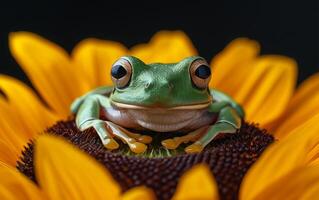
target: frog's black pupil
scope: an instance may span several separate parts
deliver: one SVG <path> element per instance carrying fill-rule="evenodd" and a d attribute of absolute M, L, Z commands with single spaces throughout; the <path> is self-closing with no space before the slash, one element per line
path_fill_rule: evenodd
<path fill-rule="evenodd" d="M 119 79 L 125 76 L 127 73 L 126 69 L 121 65 L 117 65 L 113 66 L 111 70 L 111 74 L 114 78 Z"/>
<path fill-rule="evenodd" d="M 200 78 L 202 79 L 206 79 L 207 78 L 211 75 L 211 71 L 209 66 L 205 65 L 200 65 L 195 71 L 195 75 Z"/>

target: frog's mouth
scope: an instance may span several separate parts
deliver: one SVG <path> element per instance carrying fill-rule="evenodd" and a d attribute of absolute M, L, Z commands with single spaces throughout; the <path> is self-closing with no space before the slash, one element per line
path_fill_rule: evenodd
<path fill-rule="evenodd" d="M 211 101 L 209 101 L 197 104 L 184 105 L 171 107 L 153 106 L 144 106 L 129 104 L 112 101 L 111 100 L 111 105 L 112 103 L 115 107 L 123 109 L 130 109 L 147 110 L 159 109 L 168 110 L 197 110 L 207 108 L 211 103 Z"/>

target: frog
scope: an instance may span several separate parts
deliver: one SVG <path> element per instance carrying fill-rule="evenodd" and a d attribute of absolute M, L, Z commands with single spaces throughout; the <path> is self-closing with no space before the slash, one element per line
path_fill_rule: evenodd
<path fill-rule="evenodd" d="M 74 115 L 77 128 L 81 131 L 91 128 L 95 130 L 105 148 L 111 151 L 119 148 L 119 142 L 123 142 L 134 153 L 139 154 L 147 151 L 147 145 L 151 143 L 153 138 L 149 135 L 140 133 L 147 131 L 151 131 L 157 134 L 169 134 L 173 132 L 181 132 L 183 135 L 168 137 L 160 143 L 168 150 L 177 149 L 182 143 L 186 144 L 184 149 L 185 153 L 199 153 L 219 135 L 230 134 L 236 134 L 242 125 L 245 115 L 244 109 L 232 97 L 221 91 L 208 87 L 212 76 L 211 67 L 203 57 L 197 56 L 190 56 L 176 63 L 155 63 L 147 64 L 135 56 L 122 56 L 110 67 L 110 75 L 114 86 L 101 86 L 75 99 L 69 108 Z"/>

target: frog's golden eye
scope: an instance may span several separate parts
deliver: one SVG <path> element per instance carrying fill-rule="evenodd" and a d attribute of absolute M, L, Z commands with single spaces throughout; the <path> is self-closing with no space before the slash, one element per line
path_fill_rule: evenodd
<path fill-rule="evenodd" d="M 129 83 L 131 77 L 132 71 L 132 67 L 130 63 L 127 59 L 123 58 L 121 58 L 113 64 L 111 71 L 111 77 L 114 84 L 117 88 L 122 88 L 126 87 Z"/>
<path fill-rule="evenodd" d="M 201 89 L 203 89 L 207 88 L 211 77 L 211 71 L 209 66 L 207 62 L 203 59 L 197 59 L 191 64 L 190 69 L 190 74 L 193 84 L 197 87 Z"/>

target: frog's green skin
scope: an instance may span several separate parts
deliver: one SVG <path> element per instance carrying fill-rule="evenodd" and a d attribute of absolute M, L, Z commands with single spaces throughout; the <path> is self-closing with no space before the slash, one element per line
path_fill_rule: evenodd
<path fill-rule="evenodd" d="M 203 58 L 195 56 L 186 58 L 178 63 L 170 64 L 162 64 L 158 63 L 150 64 L 146 64 L 134 57 L 130 56 L 126 56 L 119 59 L 116 65 L 123 62 L 130 66 L 131 70 L 129 80 L 125 87 L 118 87 L 116 78 L 113 78 L 115 87 L 100 87 L 75 100 L 71 106 L 71 111 L 76 114 L 76 124 L 79 129 L 82 130 L 92 127 L 96 130 L 105 147 L 109 149 L 116 149 L 120 145 L 113 139 L 116 137 L 127 143 L 132 151 L 136 153 L 144 152 L 147 148 L 146 144 L 151 142 L 152 137 L 129 132 L 126 128 L 131 128 L 137 130 L 145 129 L 160 132 L 185 131 L 185 136 L 169 139 L 161 142 L 167 149 L 176 149 L 180 143 L 194 142 L 184 150 L 189 153 L 202 151 L 204 147 L 208 144 L 220 133 L 234 133 L 240 128 L 242 119 L 244 116 L 244 111 L 231 97 L 217 90 L 208 90 L 208 84 L 210 77 L 208 77 L 204 88 L 197 88 L 192 78 L 191 68 L 196 62 L 207 63 Z M 108 120 L 106 121 L 99 118 L 102 111 Z"/>

